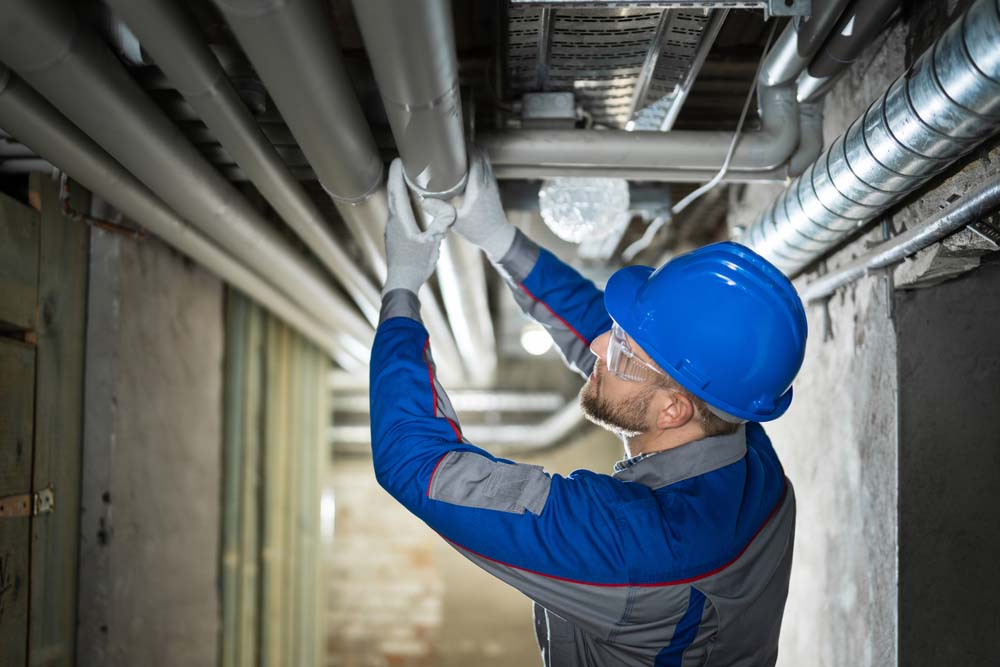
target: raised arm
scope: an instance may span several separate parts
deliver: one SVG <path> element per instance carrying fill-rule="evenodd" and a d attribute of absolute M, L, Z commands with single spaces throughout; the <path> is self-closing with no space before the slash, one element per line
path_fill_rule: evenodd
<path fill-rule="evenodd" d="M 373 462 L 377 480 L 391 495 L 474 562 L 560 615 L 573 620 L 599 637 L 606 637 L 623 613 L 627 601 L 629 573 L 620 540 L 616 538 L 622 484 L 605 475 L 583 472 L 566 477 L 549 476 L 540 467 L 499 459 L 467 441 L 446 394 L 437 379 L 427 331 L 420 320 L 417 292 L 433 271 L 443 230 L 449 222 L 439 202 L 421 204 L 435 219 L 426 232 L 418 231 L 397 162 L 390 168 L 390 218 L 386 231 L 388 266 L 380 323 L 375 337 L 370 368 L 371 433 Z"/>
<path fill-rule="evenodd" d="M 568 365 L 585 376 L 590 375 L 595 359 L 589 352 L 590 341 L 611 328 L 611 321 L 603 305 L 603 293 L 574 269 L 534 243 L 507 221 L 500 200 L 496 181 L 489 164 L 481 151 L 473 149 L 469 151 L 470 173 L 463 203 L 458 209 L 454 229 L 467 240 L 482 248 L 504 277 L 522 310 L 547 329 Z"/>
<path fill-rule="evenodd" d="M 539 467 L 500 459 L 467 441 L 443 387 L 438 383 L 427 332 L 419 320 L 417 294 L 404 288 L 387 292 L 373 349 L 370 371 L 372 449 L 375 474 L 382 487 L 471 561 L 599 639 L 607 639 L 627 605 L 629 573 L 618 532 L 619 483 L 605 475 L 581 471 L 566 477 L 548 474 Z"/>

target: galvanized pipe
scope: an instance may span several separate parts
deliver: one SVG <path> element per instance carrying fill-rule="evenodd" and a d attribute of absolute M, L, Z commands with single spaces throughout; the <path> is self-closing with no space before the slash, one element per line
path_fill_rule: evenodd
<path fill-rule="evenodd" d="M 388 211 L 382 164 L 375 142 L 352 87 L 332 30 L 329 8 L 320 0 L 215 0 L 311 165 L 320 183 L 333 200 L 346 224 L 358 241 L 379 280 L 385 280 L 385 267 L 383 237 Z M 442 377 L 462 381 L 462 362 L 447 322 L 431 290 L 425 287 L 421 292 L 423 315 L 429 329 Z"/>
<path fill-rule="evenodd" d="M 928 50 L 797 179 L 747 231 L 742 241 L 792 275 L 837 245 L 855 229 L 886 211 L 995 133 L 1000 126 L 1000 0 L 977 0 Z"/>
<path fill-rule="evenodd" d="M 732 132 L 678 131 L 662 132 L 633 132 L 606 130 L 522 130 L 485 132 L 476 139 L 485 149 L 498 174 L 516 166 L 522 176 L 538 168 L 538 178 L 543 178 L 554 168 L 587 169 L 592 176 L 603 176 L 617 170 L 704 170 L 714 174 L 723 166 L 732 138 Z M 761 107 L 762 127 L 760 131 L 742 134 L 729 168 L 730 172 L 765 171 L 780 168 L 796 148 L 799 139 L 798 112 L 794 89 L 790 86 L 762 86 L 758 91 Z"/>
<path fill-rule="evenodd" d="M 367 363 L 366 345 L 370 345 L 370 340 L 355 341 L 349 335 L 319 323 L 285 295 L 187 224 L 144 185 L 25 83 L 0 65 L 0 124 L 46 159 L 57 165 L 75 180 L 104 199 L 118 210 L 256 301 L 328 352 L 345 368 L 359 370 Z"/>
<path fill-rule="evenodd" d="M 372 324 L 377 324 L 380 306 L 379 291 L 338 244 L 318 208 L 292 174 L 274 147 L 264 135 L 215 56 L 200 35 L 192 17 L 181 4 L 167 0 L 110 0 L 111 5 L 135 33 L 177 90 L 187 99 L 221 144 L 266 199 L 337 279 Z"/>
<path fill-rule="evenodd" d="M 402 3 L 391 0 L 357 0 L 352 4 L 396 141 L 409 185 L 422 196 L 450 198 L 464 191 L 467 165 L 456 54 L 450 4 L 447 0 L 412 0 Z M 444 303 L 469 380 L 475 386 L 491 386 L 496 379 L 497 355 L 482 255 L 479 250 L 450 234 L 443 242 L 437 273 Z"/>
<path fill-rule="evenodd" d="M 873 271 L 890 267 L 931 244 L 980 219 L 985 215 L 1000 208 L 1000 175 L 996 175 L 964 196 L 960 200 L 934 216 L 931 220 L 894 237 L 832 273 L 821 276 L 802 291 L 801 296 L 804 301 L 815 301 L 827 297 L 840 287 L 848 284 Z"/>
<path fill-rule="evenodd" d="M 235 256 L 240 262 L 257 270 L 316 319 L 329 327 L 342 329 L 360 341 L 371 341 L 372 327 L 327 283 L 326 278 L 286 241 L 240 193 L 215 170 L 131 78 L 107 47 L 80 23 L 72 8 L 58 3 L 23 0 L 0 3 L 0 58 L 178 213 Z"/>

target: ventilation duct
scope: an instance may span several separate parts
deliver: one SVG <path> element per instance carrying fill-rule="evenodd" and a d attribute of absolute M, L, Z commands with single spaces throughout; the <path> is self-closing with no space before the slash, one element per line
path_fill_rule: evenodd
<path fill-rule="evenodd" d="M 745 233 L 741 241 L 792 275 L 837 245 L 855 229 L 886 211 L 997 131 L 1000 118 L 1000 0 L 977 0 L 904 75 L 900 77 L 797 179 Z"/>

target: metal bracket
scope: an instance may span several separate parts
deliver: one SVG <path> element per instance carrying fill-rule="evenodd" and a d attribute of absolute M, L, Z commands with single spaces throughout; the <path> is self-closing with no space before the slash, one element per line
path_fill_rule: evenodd
<path fill-rule="evenodd" d="M 1000 216 L 993 214 L 985 217 L 975 222 L 971 223 L 968 227 L 972 232 L 992 243 L 996 248 L 1000 248 Z"/>
<path fill-rule="evenodd" d="M 21 518 L 54 512 L 55 502 L 54 489 L 50 486 L 37 493 L 8 496 L 0 498 L 0 518 Z"/>

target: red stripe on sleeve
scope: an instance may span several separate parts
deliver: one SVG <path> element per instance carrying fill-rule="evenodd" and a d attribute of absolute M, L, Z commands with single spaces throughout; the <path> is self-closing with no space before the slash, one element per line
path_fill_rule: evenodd
<path fill-rule="evenodd" d="M 585 346 L 589 347 L 590 342 L 584 337 L 572 326 L 563 318 L 556 313 L 548 304 L 538 298 L 525 287 L 522 283 L 518 283 L 521 290 L 537 303 L 541 305 L 554 317 L 576 336 Z"/>

